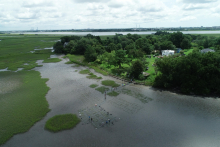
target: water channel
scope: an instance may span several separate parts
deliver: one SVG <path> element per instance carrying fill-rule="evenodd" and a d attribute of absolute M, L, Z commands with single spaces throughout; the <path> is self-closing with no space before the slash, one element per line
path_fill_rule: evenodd
<path fill-rule="evenodd" d="M 46 98 L 49 104 L 50 112 L 40 121 L 35 124 L 28 132 L 21 134 L 17 134 L 8 141 L 1 147 L 37 147 L 41 146 L 66 147 L 72 146 L 81 147 L 147 147 L 145 146 L 154 147 L 218 147 L 220 144 L 220 103 L 219 99 L 208 97 L 187 96 L 148 87 L 129 84 L 124 87 L 120 86 L 116 91 L 120 93 L 117 97 L 111 97 L 109 96 L 105 99 L 103 94 L 88 86 L 92 84 L 97 84 L 101 87 L 101 80 L 87 79 L 85 75 L 79 74 L 79 71 L 87 67 L 74 67 L 69 64 L 64 64 L 67 60 L 57 56 L 63 60 L 57 63 L 42 63 L 42 61 L 37 61 L 44 66 L 33 69 L 41 73 L 42 78 L 49 78 L 47 84 L 50 88 Z M 53 133 L 44 129 L 45 122 L 55 115 L 69 113 L 77 114 L 84 109 L 93 109 L 100 106 L 116 118 L 114 125 L 106 126 L 98 128 L 89 123 L 83 123 L 83 121 L 74 128 L 70 130 L 62 131 L 58 133 Z M 104 80 L 109 79 L 121 84 L 121 81 L 108 76 L 103 76 L 89 69 L 98 76 L 102 76 Z M 147 103 L 141 101 L 142 96 L 136 97 L 136 93 L 152 100 Z M 133 96 L 122 92 L 124 91 L 133 92 Z M 93 118 L 99 117 L 94 114 Z"/>

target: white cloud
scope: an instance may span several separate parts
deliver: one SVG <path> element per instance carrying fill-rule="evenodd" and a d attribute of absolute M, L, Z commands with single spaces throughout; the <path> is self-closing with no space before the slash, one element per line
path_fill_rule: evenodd
<path fill-rule="evenodd" d="M 63 1 L 57 0 L 21 0 L 17 1 L 11 0 L 1 0 L 0 7 L 1 7 L 0 16 L 0 24 L 4 25 L 4 29 L 29 29 L 32 27 L 39 27 L 39 29 L 67 29 L 92 28 L 133 27 L 137 24 L 141 24 L 141 27 L 155 27 L 159 26 L 164 27 L 176 27 L 185 22 L 191 22 L 189 23 L 184 23 L 188 26 L 194 26 L 202 22 L 202 18 L 206 18 L 209 19 L 209 25 L 213 22 L 213 26 L 220 24 L 219 14 L 220 16 L 220 1 L 212 0 L 67 0 Z"/>

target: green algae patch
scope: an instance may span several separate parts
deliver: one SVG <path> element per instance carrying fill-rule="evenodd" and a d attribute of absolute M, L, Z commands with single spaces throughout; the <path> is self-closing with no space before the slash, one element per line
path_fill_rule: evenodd
<path fill-rule="evenodd" d="M 88 87 L 93 88 L 95 88 L 99 86 L 97 84 L 93 84 Z"/>
<path fill-rule="evenodd" d="M 74 114 L 64 114 L 62 115 L 57 115 L 49 119 L 46 123 L 45 128 L 50 131 L 55 132 L 56 132 L 69 129 L 74 128 L 80 121 L 80 119 Z"/>
<path fill-rule="evenodd" d="M 115 81 L 109 80 L 104 80 L 103 82 L 102 80 L 102 85 L 114 87 L 119 87 L 120 85 L 115 83 Z"/>
<path fill-rule="evenodd" d="M 107 93 L 107 95 L 116 97 L 117 96 L 120 94 L 114 91 L 111 92 Z"/>
<path fill-rule="evenodd" d="M 38 71 L 25 71 L 23 70 L 18 72 L 0 72 L 0 112 L 1 116 L 0 123 L 0 145 L 5 143 L 8 140 L 14 135 L 19 133 L 23 133 L 29 130 L 36 122 L 40 120 L 50 111 L 48 103 L 45 97 L 49 89 L 46 84 L 49 79 L 42 79 Z"/>
<path fill-rule="evenodd" d="M 96 90 L 102 93 L 103 95 L 104 92 L 109 90 L 109 88 L 104 86 L 102 86 L 95 89 Z"/>
<path fill-rule="evenodd" d="M 87 68 L 86 70 L 82 70 L 78 73 L 83 74 L 89 74 L 90 72 Z"/>

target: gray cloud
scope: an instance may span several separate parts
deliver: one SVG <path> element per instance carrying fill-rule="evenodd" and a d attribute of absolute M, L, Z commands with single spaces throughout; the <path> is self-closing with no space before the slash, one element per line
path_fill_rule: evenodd
<path fill-rule="evenodd" d="M 114 8 L 118 8 L 123 7 L 123 5 L 118 3 L 112 3 L 107 6 Z"/>
<path fill-rule="evenodd" d="M 187 3 L 208 3 L 217 2 L 219 0 L 181 0 L 182 2 Z"/>
<path fill-rule="evenodd" d="M 49 2 L 33 3 L 35 2 L 30 2 L 26 3 L 24 3 L 23 2 L 22 7 L 30 8 L 39 7 L 49 7 L 53 6 L 53 3 Z"/>
<path fill-rule="evenodd" d="M 87 3 L 100 2 L 107 2 L 107 0 L 73 0 L 74 2 L 79 3 Z"/>
<path fill-rule="evenodd" d="M 31 14 L 19 14 L 15 17 L 18 19 L 36 19 L 40 17 L 35 13 L 36 14 L 33 13 Z"/>
<path fill-rule="evenodd" d="M 138 9 L 139 11 L 146 12 L 159 12 L 163 10 L 162 8 L 157 8 L 155 7 L 149 8 L 142 7 Z"/>
<path fill-rule="evenodd" d="M 184 6 L 183 10 L 190 11 L 198 9 L 203 9 L 207 7 L 202 6 L 198 6 L 190 5 L 185 7 Z"/>

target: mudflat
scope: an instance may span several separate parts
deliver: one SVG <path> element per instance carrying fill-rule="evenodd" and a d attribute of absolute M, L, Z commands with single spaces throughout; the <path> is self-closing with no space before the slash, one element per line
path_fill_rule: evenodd
<path fill-rule="evenodd" d="M 104 76 L 95 72 L 90 69 L 90 71 L 104 79 L 87 79 L 86 75 L 78 73 L 81 70 L 87 69 L 87 67 L 73 67 L 69 64 L 63 64 L 67 61 L 58 56 L 63 61 L 56 63 L 42 63 L 42 61 L 37 61 L 44 66 L 33 69 L 41 73 L 42 78 L 49 78 L 47 84 L 50 89 L 46 97 L 51 110 L 42 120 L 38 122 L 26 133 L 15 135 L 1 147 L 40 147 L 38 146 L 47 147 L 67 147 L 71 146 L 82 147 L 139 147 L 190 147 L 217 147 L 220 143 L 220 100 L 208 97 L 203 98 L 194 96 L 189 96 L 177 94 L 148 87 L 130 84 L 118 87 L 115 91 L 121 94 L 115 97 L 106 96 L 100 92 L 88 86 L 95 84 L 101 86 L 101 80 L 112 80 L 121 85 L 121 81 L 108 76 Z M 50 132 L 44 129 L 46 121 L 53 116 L 67 113 L 73 113 L 78 115 L 82 120 L 75 128 L 55 133 Z M 113 124 L 106 124 L 107 112 Z M 89 121 L 89 117 L 93 117 L 93 122 Z"/>

